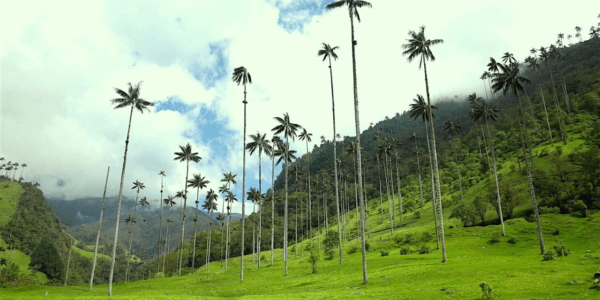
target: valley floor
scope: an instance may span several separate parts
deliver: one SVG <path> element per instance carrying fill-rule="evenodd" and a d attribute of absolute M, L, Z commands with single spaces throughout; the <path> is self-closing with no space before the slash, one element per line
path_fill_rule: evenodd
<path fill-rule="evenodd" d="M 317 274 L 312 274 L 307 251 L 296 259 L 293 244 L 290 248 L 289 276 L 285 277 L 281 249 L 275 251 L 275 266 L 269 266 L 269 262 L 262 262 L 267 266 L 257 270 L 249 254 L 245 258 L 244 283 L 239 281 L 239 258 L 234 258 L 226 273 L 221 267 L 221 262 L 211 263 L 209 272 L 203 267 L 194 274 L 178 277 L 145 280 L 131 283 L 120 283 L 113 286 L 113 299 L 352 299 L 481 299 L 482 293 L 478 284 L 484 281 L 493 286 L 493 299 L 566 299 L 577 298 L 600 299 L 600 285 L 593 285 L 593 273 L 600 270 L 600 212 L 585 218 L 553 214 L 541 216 L 547 250 L 551 250 L 558 238 L 571 250 L 571 254 L 548 261 L 542 261 L 534 223 L 519 219 L 506 221 L 507 236 L 496 243 L 490 243 L 490 236 L 500 231 L 499 226 L 446 228 L 448 263 L 441 263 L 441 251 L 435 249 L 435 238 L 427 243 L 432 250 L 429 254 L 416 254 L 400 255 L 400 248 L 407 246 L 415 251 L 423 232 L 411 228 L 417 243 L 402 245 L 394 241 L 394 236 L 403 237 L 406 231 L 402 228 L 396 229 L 393 237 L 389 231 L 372 234 L 369 240 L 368 264 L 369 284 L 362 284 L 361 251 L 348 254 L 353 242 L 348 242 L 344 249 L 344 262 L 340 265 L 336 256 L 333 260 L 325 260 L 322 253 Z M 105 298 L 107 294 L 107 285 L 99 285 L 89 292 L 87 286 L 58 287 L 50 286 L 32 286 L 0 290 L 0 299 L 82 299 Z M 516 237 L 517 243 L 511 244 L 507 242 L 511 236 Z M 270 261 L 270 251 L 265 251 L 264 256 Z M 388 251 L 390 256 L 382 256 L 380 251 Z"/>

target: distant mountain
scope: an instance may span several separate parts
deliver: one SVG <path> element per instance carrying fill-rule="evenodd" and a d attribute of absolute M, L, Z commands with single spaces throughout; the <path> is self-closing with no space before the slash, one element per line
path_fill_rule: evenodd
<path fill-rule="evenodd" d="M 164 206 L 162 228 L 160 223 L 160 208 L 149 209 L 135 206 L 135 199 L 123 198 L 119 230 L 119 244 L 129 247 L 129 231 L 132 231 L 132 252 L 145 260 L 153 259 L 157 252 L 157 242 L 162 233 L 163 239 L 166 232 L 166 219 L 174 220 L 169 225 L 169 249 L 174 249 L 181 235 L 181 215 L 182 209 L 180 203 L 170 209 Z M 50 199 L 48 201 L 62 222 L 71 226 L 66 231 L 87 245 L 93 245 L 96 239 L 98 227 L 98 222 L 102 198 L 91 197 L 73 200 Z M 100 245 L 110 246 L 114 237 L 115 223 L 117 208 L 117 197 L 108 197 L 105 202 L 105 208 Z M 185 239 L 193 237 L 196 208 L 188 206 L 186 210 L 186 218 Z M 198 210 L 197 230 L 207 230 L 211 219 L 207 212 Z M 136 223 L 130 226 L 125 224 L 125 220 L 129 214 L 135 213 Z M 241 220 L 241 214 L 231 213 L 232 222 Z M 217 213 L 212 213 L 213 226 L 218 226 Z"/>

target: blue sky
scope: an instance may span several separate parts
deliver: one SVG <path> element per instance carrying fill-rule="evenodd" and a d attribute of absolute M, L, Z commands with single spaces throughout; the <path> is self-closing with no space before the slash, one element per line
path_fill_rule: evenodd
<path fill-rule="evenodd" d="M 218 189 L 223 173 L 231 171 L 239 178 L 235 191 L 241 200 L 243 117 L 243 88 L 230 81 L 234 67 L 244 66 L 252 73 L 253 83 L 247 86 L 247 134 L 264 133 L 270 138 L 275 117 L 288 112 L 292 121 L 312 132 L 315 142 L 323 135 L 329 141 L 333 136 L 329 68 L 316 54 L 324 42 L 337 47 L 338 60 L 333 61 L 337 131 L 343 136 L 355 136 L 349 21 L 346 8 L 330 11 L 323 10 L 330 0 L 240 0 L 191 2 L 187 1 L 153 1 L 133 2 L 112 0 L 64 1 L 24 1 L 12 3 L 12 9 L 0 11 L 0 28 L 7 28 L 0 43 L 2 64 L 0 89 L 0 156 L 8 160 L 27 164 L 24 179 L 40 182 L 46 196 L 70 199 L 102 195 L 107 166 L 111 167 L 108 195 L 118 195 L 129 110 L 113 110 L 110 100 L 117 97 L 113 88 L 126 89 L 128 81 L 134 84 L 142 81 L 141 96 L 157 105 L 148 113 L 134 112 L 126 167 L 124 195 L 135 197 L 129 185 L 137 179 L 147 186 L 144 192 L 152 204 L 158 204 L 161 171 L 166 171 L 165 192 L 170 195 L 182 189 L 185 178 L 185 164 L 173 161 L 173 153 L 189 142 L 202 158 L 202 162 L 190 166 L 190 174 L 200 173 L 211 181 L 209 188 Z M 446 42 L 435 47 L 436 61 L 427 65 L 432 98 L 457 95 L 463 97 L 474 92 L 485 94 L 480 78 L 490 57 L 498 57 L 508 50 L 522 61 L 532 47 L 547 46 L 555 42 L 558 33 L 574 34 L 574 26 L 581 26 L 586 40 L 589 27 L 598 23 L 597 13 L 580 9 L 594 6 L 595 2 L 578 0 L 567 6 L 550 6 L 544 1 L 519 1 L 487 2 L 463 0 L 449 1 L 433 0 L 408 6 L 400 1 L 372 1 L 373 7 L 361 9 L 361 23 L 355 22 L 356 52 L 361 130 L 378 121 L 406 110 L 414 95 L 424 93 L 423 74 L 416 63 L 408 63 L 401 53 L 408 31 L 425 24 L 428 38 L 442 38 Z M 258 185 L 258 158 L 247 155 L 247 188 Z M 270 162 L 263 158 L 263 191 L 270 186 Z M 294 141 L 291 146 L 301 155 L 306 152 L 304 142 Z M 241 212 L 241 204 L 236 204 L 233 211 Z"/>

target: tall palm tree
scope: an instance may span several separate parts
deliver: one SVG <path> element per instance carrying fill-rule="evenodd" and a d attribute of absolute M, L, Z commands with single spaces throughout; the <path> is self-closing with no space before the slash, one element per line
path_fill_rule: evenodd
<path fill-rule="evenodd" d="M 496 187 L 496 191 L 498 206 L 499 217 L 501 223 L 502 235 L 505 236 L 504 222 L 503 219 L 501 199 L 499 188 L 496 164 L 495 151 L 494 147 L 493 138 L 489 129 L 489 121 L 496 121 L 498 109 L 489 107 L 485 101 L 481 98 L 477 97 L 475 93 L 469 95 L 468 99 L 471 104 L 471 118 L 475 121 L 482 121 L 485 123 L 488 133 L 488 137 L 490 144 L 492 156 L 493 170 L 495 183 Z"/>
<path fill-rule="evenodd" d="M 211 182 L 207 180 L 200 174 L 194 174 L 192 179 L 188 180 L 188 187 L 197 188 L 197 199 L 195 202 L 196 206 L 194 222 L 194 234 L 192 256 L 192 275 L 195 269 L 195 257 L 197 231 L 198 213 L 198 206 L 200 202 L 199 199 L 199 191 L 207 186 Z"/>
<path fill-rule="evenodd" d="M 311 159 L 308 143 L 312 141 L 311 136 L 312 138 L 312 133 L 308 133 L 305 127 L 302 131 L 299 136 L 299 139 L 305 141 L 306 145 L 306 149 L 308 157 L 307 164 L 307 180 L 308 190 L 308 207 L 310 208 L 312 200 L 311 197 L 312 196 L 311 189 L 310 179 L 311 175 L 310 168 L 310 157 Z M 310 227 L 309 225 L 309 227 L 310 246 L 311 244 L 312 246 L 312 231 Z M 334 144 L 334 150 L 335 148 L 335 142 Z M 335 149 L 334 151 L 334 156 L 335 154 Z M 309 220 L 310 222 L 310 218 L 309 216 Z"/>
<path fill-rule="evenodd" d="M 409 31 L 409 39 L 406 39 L 408 43 L 403 45 L 404 50 L 403 55 L 408 55 L 408 61 L 410 62 L 416 58 L 420 58 L 419 69 L 422 65 L 424 68 L 427 102 L 428 107 L 431 107 L 428 79 L 427 74 L 426 61 L 428 60 L 435 61 L 435 58 L 429 47 L 443 43 L 443 39 L 438 39 L 430 40 L 426 38 L 424 32 L 426 26 L 422 26 L 419 32 Z M 438 211 L 440 220 L 440 236 L 442 244 L 443 262 L 447 261 L 443 223 L 443 215 L 438 165 L 434 126 L 433 123 L 432 111 L 430 108 L 428 111 L 431 130 L 432 142 L 433 165 L 435 176 L 435 183 L 437 191 L 437 196 L 439 207 Z"/>
<path fill-rule="evenodd" d="M 580 40 L 580 42 L 582 42 L 581 31 L 581 27 L 577 26 L 575 28 L 576 33 L 575 37 L 579 38 Z"/>
<path fill-rule="evenodd" d="M 275 209 L 275 201 L 274 197 L 275 193 L 274 186 L 274 176 L 275 156 L 275 152 L 282 147 L 282 140 L 278 136 L 274 136 L 271 140 L 273 147 L 273 151 L 270 156 L 272 160 L 272 174 L 271 178 L 272 180 L 271 188 L 272 192 L 271 194 L 272 198 L 271 200 L 272 206 L 272 215 L 271 238 L 271 266 L 274 262 L 274 230 L 275 228 L 274 223 L 275 217 L 274 213 Z"/>
<path fill-rule="evenodd" d="M 206 268 L 207 271 L 209 271 L 210 258 L 211 246 L 212 224 L 213 219 L 212 218 L 212 214 L 217 208 L 216 200 L 218 199 L 218 195 L 211 188 L 207 193 L 205 200 L 201 208 L 209 212 L 209 228 L 207 242 Z"/>
<path fill-rule="evenodd" d="M 186 175 L 184 184 L 183 203 L 182 219 L 181 236 L 180 240 L 182 245 L 179 252 L 178 275 L 179 276 L 181 275 L 181 271 L 183 258 L 183 247 L 184 239 L 185 223 L 187 200 L 188 177 L 189 173 L 189 162 L 191 161 L 197 163 L 202 159 L 197 152 L 193 152 L 190 143 L 185 146 L 179 146 L 181 152 L 174 152 L 175 157 L 174 160 L 181 162 L 186 162 Z"/>
<path fill-rule="evenodd" d="M 360 127 L 358 99 L 356 63 L 355 48 L 357 44 L 354 35 L 354 16 L 360 23 L 360 16 L 357 9 L 364 7 L 372 7 L 371 3 L 363 0 L 339 0 L 331 3 L 326 6 L 326 9 L 334 9 L 342 7 L 346 5 L 348 9 L 350 19 L 351 31 L 352 54 L 353 72 L 354 98 L 355 124 L 356 138 L 358 148 L 360 149 L 361 145 L 360 138 Z M 368 283 L 367 265 L 364 232 L 364 227 L 365 216 L 362 192 L 363 188 L 362 184 L 362 180 L 359 181 L 360 196 L 361 224 L 362 224 L 361 235 L 363 270 L 363 283 Z M 358 173 L 362 174 L 361 152 L 358 151 L 356 158 L 358 167 Z"/>
<path fill-rule="evenodd" d="M 231 190 L 231 184 L 237 184 L 235 177 L 238 175 L 231 172 L 228 173 L 223 173 L 223 177 L 220 182 L 226 182 L 226 188 L 221 188 L 219 192 L 224 193 L 222 194 L 228 195 Z M 228 266 L 228 258 L 229 250 L 228 252 L 229 238 L 229 216 L 230 216 L 229 212 L 228 212 L 230 208 L 228 203 L 227 210 L 226 238 L 225 247 L 225 270 L 227 270 Z M 227 201 L 227 196 L 225 196 L 226 200 L 224 198 L 223 207 Z"/>
<path fill-rule="evenodd" d="M 451 136 L 453 136 L 461 132 L 462 130 L 461 126 L 451 121 L 447 121 L 444 126 L 444 131 L 448 132 Z M 455 159 L 459 183 L 461 198 L 461 200 L 464 204 L 464 199 L 462 186 L 462 182 L 460 168 L 458 160 L 458 152 L 460 152 L 460 139 L 459 137 L 458 144 L 459 149 L 455 151 Z"/>
<path fill-rule="evenodd" d="M 247 105 L 246 96 L 246 84 L 251 84 L 252 82 L 251 75 L 245 67 L 241 66 L 234 69 L 232 76 L 232 80 L 239 85 L 241 83 L 244 87 L 244 121 L 243 140 L 243 144 L 242 148 L 243 152 L 243 170 L 242 193 L 242 221 L 241 219 L 242 227 L 241 245 L 240 272 L 240 281 L 243 281 L 244 259 L 245 223 L 245 189 L 246 171 L 245 167 L 246 165 L 245 161 L 246 135 L 246 103 Z"/>
<path fill-rule="evenodd" d="M 339 263 L 341 264 L 343 260 L 342 247 L 342 242 L 340 221 L 339 202 L 339 195 L 338 174 L 336 162 L 337 160 L 336 138 L 337 136 L 336 132 L 335 111 L 334 91 L 331 58 L 333 57 L 336 61 L 338 57 L 334 51 L 340 47 L 331 47 L 329 44 L 323 43 L 323 48 L 318 51 L 318 56 L 323 56 L 323 61 L 328 58 L 329 62 L 330 77 L 332 100 L 333 129 L 334 162 L 335 189 L 338 227 L 339 251 Z M 310 183 L 310 177 L 309 180 Z"/>
<path fill-rule="evenodd" d="M 354 160 L 353 165 L 354 177 L 353 175 L 354 185 L 355 204 L 356 210 L 355 209 L 356 218 L 356 222 L 357 234 L 358 236 L 360 226 L 358 212 L 359 214 L 359 206 L 358 199 L 359 195 L 358 190 L 358 178 L 356 170 L 356 160 Z M 350 142 L 345 150 L 346 155 L 357 157 L 357 145 L 356 141 L 350 141 Z M 390 200 L 389 192 L 388 188 L 388 204 Z M 387 186 L 387 177 L 386 178 L 386 188 Z M 392 221 L 390 217 L 390 222 Z M 386 175 L 387 176 L 387 172 Z"/>
<path fill-rule="evenodd" d="M 234 194 L 229 190 L 227 192 L 227 197 L 226 195 L 225 200 L 227 203 L 227 227 L 226 248 L 226 271 L 227 269 L 227 260 L 229 259 L 230 245 L 230 241 L 231 237 L 230 232 L 229 225 L 231 221 L 231 215 L 232 203 L 237 201 L 238 200 Z"/>
<path fill-rule="evenodd" d="M 163 200 L 163 180 L 165 175 L 166 177 L 165 171 L 160 171 L 158 175 L 161 176 L 161 183 L 160 196 L 159 201 L 161 205 L 160 209 L 159 230 L 159 239 L 158 256 L 160 259 L 160 250 L 161 248 L 159 243 L 163 241 L 162 234 L 162 227 L 163 209 L 162 207 L 163 203 L 162 198 Z M 161 264 L 157 263 L 157 272 L 161 271 L 160 270 L 160 265 Z"/>
<path fill-rule="evenodd" d="M 418 169 L 419 187 L 421 203 L 421 209 L 423 209 L 424 205 L 423 193 L 422 182 L 420 166 L 419 153 L 418 141 L 419 137 L 416 132 L 411 132 L 410 138 L 413 142 L 414 140 L 415 147 L 415 151 L 414 149 L 417 159 Z"/>
<path fill-rule="evenodd" d="M 167 217 L 168 217 L 166 221 L 167 222 L 165 239 L 165 248 L 163 258 L 163 273 L 165 273 L 165 265 L 166 257 L 168 253 L 169 239 L 169 224 L 173 222 L 169 217 L 170 209 L 172 206 L 176 205 L 176 202 L 174 201 L 175 197 L 169 195 L 166 199 L 163 199 L 163 204 L 167 206 L 168 210 Z"/>
<path fill-rule="evenodd" d="M 540 54 L 539 56 L 541 60 L 543 60 L 551 76 L 551 81 L 553 90 L 557 113 L 558 119 L 559 130 L 563 144 L 566 145 L 565 135 L 562 129 L 562 119 L 561 117 L 562 111 L 559 103 L 558 96 L 554 82 L 553 73 L 548 61 L 553 57 L 552 52 L 548 51 L 545 47 L 540 47 Z"/>
<path fill-rule="evenodd" d="M 525 126 L 525 117 L 521 102 L 518 96 L 518 91 L 524 91 L 522 84 L 530 82 L 528 79 L 519 75 L 519 68 L 517 64 L 506 67 L 503 67 L 502 73 L 496 78 L 494 78 L 494 83 L 493 88 L 498 91 L 502 90 L 505 95 L 510 89 L 518 100 L 519 99 L 523 121 L 521 125 L 521 139 L 523 152 L 525 159 L 528 180 L 532 204 L 536 221 L 541 254 L 545 254 L 545 248 L 542 230 L 539 218 L 539 214 L 536 196 L 530 166 L 525 151 L 526 146 L 522 135 L 524 130 L 526 130 Z"/>
<path fill-rule="evenodd" d="M 136 217 L 132 214 L 129 214 L 127 218 L 125 220 L 126 225 L 130 226 L 129 227 L 128 231 L 130 235 L 130 244 L 128 253 L 127 258 L 127 266 L 125 276 L 125 281 L 128 282 L 129 280 L 128 275 L 131 258 L 131 231 L 132 229 L 130 228 L 132 225 L 137 223 Z"/>
<path fill-rule="evenodd" d="M 134 207 L 133 218 L 135 218 L 137 207 L 138 202 L 137 202 L 139 195 L 140 190 L 144 189 L 145 185 L 137 179 L 133 184 L 133 185 L 132 189 L 136 189 L 136 199 L 134 203 Z M 129 269 L 129 259 L 131 258 L 132 242 L 132 236 L 131 227 L 129 230 L 129 238 L 130 236 L 129 246 L 128 261 L 126 273 L 126 281 L 128 281 L 128 276 L 127 276 Z M 128 224 L 129 226 L 132 222 L 129 222 Z"/>
<path fill-rule="evenodd" d="M 542 87 L 540 82 L 538 80 L 538 85 L 541 97 L 542 97 L 542 101 L 546 118 L 548 130 L 549 130 L 549 135 L 551 144 L 553 144 L 553 140 L 551 128 L 549 120 L 549 117 L 547 109 L 544 95 Z M 530 56 L 529 58 L 524 61 L 528 63 L 528 67 L 533 69 L 537 79 L 538 76 L 537 71 L 540 67 L 537 58 L 533 57 Z M 534 48 L 532 48 L 532 54 L 535 54 L 537 50 Z"/>
<path fill-rule="evenodd" d="M 27 164 L 23 164 L 25 163 L 21 164 L 21 172 L 22 170 L 20 178 L 21 177 L 22 179 L 23 176 L 24 168 L 27 167 Z"/>
<path fill-rule="evenodd" d="M 251 200 L 252 203 L 259 206 L 259 220 L 260 218 L 260 212 L 264 195 L 257 189 L 253 187 L 251 187 L 249 192 L 247 192 L 248 194 L 248 200 Z M 253 245 L 253 249 L 257 249 L 257 258 L 258 256 L 257 262 L 258 268 L 260 268 L 260 247 L 255 247 L 261 243 L 256 243 L 258 244 Z M 261 227 L 260 220 L 259 222 L 259 232 L 260 232 L 262 228 Z"/>
<path fill-rule="evenodd" d="M 265 153 L 265 155 L 270 156 L 273 150 L 270 140 L 266 139 L 266 134 L 261 135 L 258 131 L 256 135 L 250 135 L 252 141 L 246 145 L 246 150 L 249 150 L 251 156 L 258 149 L 259 163 L 259 184 L 258 193 L 262 195 L 262 153 Z M 261 232 L 262 234 L 262 205 L 259 205 L 259 225 L 258 242 L 257 240 L 258 248 L 258 257 L 260 258 Z M 260 268 L 260 259 L 258 261 L 258 268 Z"/>
<path fill-rule="evenodd" d="M 103 219 L 103 214 L 105 209 L 104 205 L 106 194 L 108 180 L 110 169 L 110 165 L 108 168 L 104 191 L 103 195 L 102 206 L 101 204 L 99 223 L 98 232 L 96 240 L 94 254 L 91 274 L 89 286 L 89 287 L 90 292 L 93 288 L 94 275 L 97 259 L 98 248 L 102 225 Z"/>
<path fill-rule="evenodd" d="M 140 98 L 140 82 L 135 87 L 128 83 L 129 87 L 128 92 L 115 88 L 115 92 L 121 97 L 110 100 L 112 104 L 116 104 L 115 109 L 131 106 L 128 129 L 125 145 L 124 157 L 120 184 L 117 207 L 117 213 L 115 223 L 115 236 L 113 243 L 111 268 L 109 278 L 108 296 L 112 296 L 112 286 L 114 271 L 114 266 L 116 258 L 116 251 L 118 239 L 118 233 L 121 211 L 124 181 L 129 140 L 132 116 L 134 108 L 143 114 L 144 110 L 150 112 L 149 106 L 153 106 L 153 103 Z"/>
<path fill-rule="evenodd" d="M 285 276 L 289 275 L 288 274 L 288 259 L 287 254 L 288 240 L 287 236 L 288 226 L 288 175 L 289 163 L 290 159 L 289 154 L 291 151 L 289 149 L 289 138 L 291 137 L 293 141 L 297 135 L 297 131 L 302 127 L 297 124 L 291 122 L 288 113 L 285 113 L 283 117 L 284 118 L 276 117 L 273 118 L 280 124 L 271 129 L 276 134 L 283 133 L 286 140 L 284 146 L 280 149 L 285 157 L 285 193 L 284 226 L 284 250 Z"/>
<path fill-rule="evenodd" d="M 567 38 L 569 41 L 569 45 L 572 45 L 572 41 L 571 40 L 573 36 L 570 34 L 569 35 L 568 33 Z"/>

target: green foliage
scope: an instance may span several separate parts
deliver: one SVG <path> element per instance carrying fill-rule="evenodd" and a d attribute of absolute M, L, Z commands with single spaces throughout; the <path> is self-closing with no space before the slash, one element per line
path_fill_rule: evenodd
<path fill-rule="evenodd" d="M 64 275 L 64 265 L 56 249 L 48 237 L 44 237 L 38 246 L 32 254 L 31 257 L 30 267 L 43 273 L 46 274 L 49 279 L 62 279 Z"/>
<path fill-rule="evenodd" d="M 338 247 L 339 245 L 339 241 L 338 234 L 336 231 L 330 230 L 332 231 L 328 231 L 323 241 L 323 246 L 324 244 L 325 248 L 326 259 L 329 260 L 333 259 L 334 253 L 334 249 Z"/>
<path fill-rule="evenodd" d="M 489 243 L 492 244 L 500 242 L 501 236 L 500 232 L 495 231 L 497 232 L 492 233 L 489 240 Z"/>
<path fill-rule="evenodd" d="M 320 252 L 318 251 L 318 247 L 315 246 L 311 244 L 307 244 L 306 249 L 307 250 L 309 251 L 310 255 L 308 259 L 308 260 L 311 264 L 312 269 L 312 273 L 314 274 L 318 272 L 318 262 L 320 258 Z"/>
<path fill-rule="evenodd" d="M 418 247 L 418 253 L 421 254 L 426 254 L 430 253 L 430 249 L 428 245 L 426 244 L 422 244 L 422 245 Z"/>
<path fill-rule="evenodd" d="M 587 205 L 581 200 L 574 200 L 569 202 L 569 207 L 571 212 L 578 213 L 582 216 L 580 217 L 587 217 Z"/>
<path fill-rule="evenodd" d="M 380 254 L 382 257 L 385 256 L 389 256 L 389 251 L 380 250 Z"/>
<path fill-rule="evenodd" d="M 559 214 L 560 212 L 560 208 L 558 207 L 554 207 L 540 206 L 538 209 L 538 211 L 540 215 L 547 214 Z"/>
<path fill-rule="evenodd" d="M 407 255 L 411 253 L 412 252 L 409 246 L 403 246 L 400 250 L 400 254 L 403 255 Z"/>
<path fill-rule="evenodd" d="M 434 235 L 431 233 L 427 231 L 426 231 L 422 233 L 422 236 L 421 241 L 425 243 L 429 242 L 430 241 L 434 238 Z"/>
<path fill-rule="evenodd" d="M 561 240 L 557 239 L 555 240 L 555 244 L 553 247 L 555 250 L 558 257 L 564 256 L 568 256 L 570 252 L 570 250 L 564 246 L 563 242 Z"/>
<path fill-rule="evenodd" d="M 550 250 L 549 250 L 544 253 L 542 261 L 547 261 L 554 260 L 554 253 Z"/>
<path fill-rule="evenodd" d="M 511 235 L 507 241 L 508 243 L 512 244 L 516 244 L 518 241 L 517 237 L 513 235 Z"/>
<path fill-rule="evenodd" d="M 487 283 L 485 282 L 481 282 L 479 285 L 480 289 L 481 287 L 482 294 L 482 298 L 485 298 L 490 299 L 492 296 L 493 287 Z"/>

